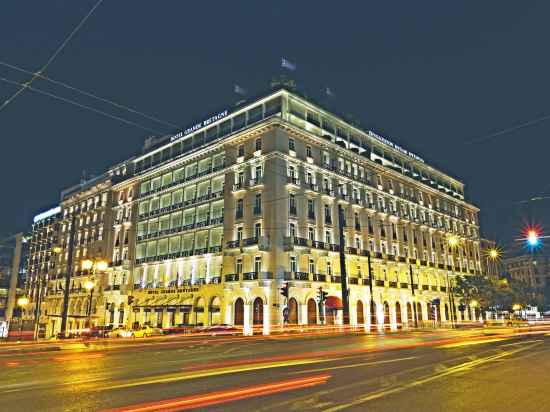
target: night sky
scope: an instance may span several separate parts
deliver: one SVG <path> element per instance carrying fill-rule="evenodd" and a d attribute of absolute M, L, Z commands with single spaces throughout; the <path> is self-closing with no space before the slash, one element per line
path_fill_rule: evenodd
<path fill-rule="evenodd" d="M 268 88 L 271 77 L 279 73 L 282 55 L 297 64 L 296 80 L 312 97 L 320 96 L 327 85 L 335 94 L 329 105 L 355 115 L 365 127 L 373 127 L 394 142 L 423 157 L 429 163 L 466 183 L 466 198 L 481 208 L 481 231 L 484 236 L 497 239 L 502 245 L 513 243 L 525 222 L 539 223 L 550 230 L 545 201 L 522 203 L 517 202 L 550 192 L 550 180 L 546 171 L 550 146 L 550 119 L 488 139 L 479 138 L 550 114 L 549 88 L 550 59 L 548 51 L 550 3 L 542 1 L 518 2 L 427 2 L 244 1 L 218 2 L 105 0 L 48 68 L 45 75 L 183 127 L 239 99 L 233 92 L 234 83 L 246 88 L 253 95 Z M 96 174 L 139 151 L 144 139 L 152 133 L 27 90 L 0 112 L 1 161 L 0 171 L 3 199 L 0 205 L 0 234 L 27 229 L 34 214 L 56 203 L 60 190 L 78 182 L 83 171 Z M 34 71 L 39 69 L 98 0 L 51 1 L 3 0 L 0 15 L 0 61 Z M 33 86 L 125 118 L 166 134 L 175 130 L 38 79 Z M 29 76 L 0 65 L 0 77 L 26 82 Z M 16 91 L 16 87 L 0 81 L 0 103 Z"/>

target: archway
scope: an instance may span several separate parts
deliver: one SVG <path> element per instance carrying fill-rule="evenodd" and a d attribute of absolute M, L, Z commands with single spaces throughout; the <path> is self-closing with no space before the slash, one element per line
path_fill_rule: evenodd
<path fill-rule="evenodd" d="M 253 305 L 253 325 L 262 325 L 263 323 L 263 300 L 259 297 L 258 297 L 254 300 Z"/>
<path fill-rule="evenodd" d="M 434 313 L 432 304 L 429 301 L 427 304 L 427 312 L 429 322 L 434 320 Z"/>
<path fill-rule="evenodd" d="M 313 298 L 310 298 L 307 303 L 307 315 L 308 317 L 307 322 L 309 325 L 313 325 L 317 324 L 317 307 L 316 309 L 317 304 Z"/>
<path fill-rule="evenodd" d="M 385 329 L 389 329 L 390 327 L 390 316 L 389 305 L 387 301 L 384 301 L 383 305 L 384 315 L 383 325 Z"/>
<path fill-rule="evenodd" d="M 359 301 L 358 299 L 356 307 L 357 315 L 357 324 L 360 325 L 364 324 L 364 310 L 363 303 L 360 299 Z"/>
<path fill-rule="evenodd" d="M 422 310 L 422 306 L 420 302 L 418 302 L 416 303 L 417 313 L 417 317 L 419 321 L 421 321 L 425 320 L 424 317 L 423 311 Z"/>
<path fill-rule="evenodd" d="M 289 313 L 288 320 L 289 324 L 297 324 L 298 322 L 298 306 L 297 302 L 295 298 L 290 298 L 288 304 Z"/>
<path fill-rule="evenodd" d="M 328 296 L 325 302 L 326 318 L 326 325 L 333 325 L 337 323 L 338 311 L 343 309 L 342 301 L 339 297 L 333 296 Z"/>
<path fill-rule="evenodd" d="M 243 325 L 244 323 L 244 302 L 242 298 L 237 298 L 237 299 L 234 304 L 234 325 Z"/>
<path fill-rule="evenodd" d="M 399 302 L 396 302 L 395 306 L 396 316 L 396 320 L 397 328 L 401 328 L 402 326 L 402 318 L 401 307 Z"/>

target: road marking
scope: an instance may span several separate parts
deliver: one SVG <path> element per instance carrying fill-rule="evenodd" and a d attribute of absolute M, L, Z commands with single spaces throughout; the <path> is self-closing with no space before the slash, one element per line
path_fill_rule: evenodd
<path fill-rule="evenodd" d="M 508 351 L 495 355 L 463 363 L 459 365 L 448 368 L 446 371 L 432 375 L 425 376 L 424 378 L 418 378 L 411 382 L 390 389 L 372 393 L 358 398 L 350 402 L 325 409 L 324 412 L 335 412 L 355 406 L 390 395 L 404 391 L 408 389 L 414 388 L 441 378 L 461 372 L 467 371 L 473 368 L 520 352 L 531 348 L 533 346 L 541 344 L 536 342 L 536 344 L 526 347 L 519 348 L 512 351 Z"/>
<path fill-rule="evenodd" d="M 298 374 L 316 372 L 334 370 L 367 366 L 383 364 L 392 363 L 419 358 L 419 356 L 410 356 L 412 357 L 407 357 L 395 359 L 379 361 L 367 362 L 358 363 L 349 365 L 345 365 L 330 367 L 322 368 L 293 372 L 290 374 Z"/>
<path fill-rule="evenodd" d="M 261 364 L 245 365 L 234 367 L 223 368 L 216 370 L 199 371 L 194 373 L 183 374 L 179 373 L 156 378 L 142 378 L 132 382 L 115 384 L 103 388 L 100 390 L 107 390 L 120 389 L 151 384 L 166 383 L 195 379 L 199 378 L 208 377 L 252 371 L 258 370 L 292 366 L 325 362 L 337 360 L 341 358 L 334 358 L 330 359 L 324 358 L 318 359 L 301 359 L 297 360 L 273 362 Z"/>
<path fill-rule="evenodd" d="M 521 345 L 529 343 L 541 342 L 544 340 L 540 339 L 538 339 L 534 340 L 522 341 L 518 342 L 501 345 L 503 347 L 514 346 Z"/>
<path fill-rule="evenodd" d="M 512 339 L 512 337 L 507 337 L 509 338 L 494 338 L 478 340 L 467 341 L 448 344 L 437 346 L 439 348 L 447 349 L 468 346 L 497 342 Z"/>

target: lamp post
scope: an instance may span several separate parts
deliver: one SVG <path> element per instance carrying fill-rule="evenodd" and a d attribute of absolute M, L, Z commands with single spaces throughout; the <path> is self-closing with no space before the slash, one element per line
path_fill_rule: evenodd
<path fill-rule="evenodd" d="M 19 331 L 18 342 L 21 341 L 23 322 L 23 310 L 25 306 L 29 303 L 29 299 L 26 297 L 21 297 L 17 300 L 17 304 L 19 308 Z"/>
<path fill-rule="evenodd" d="M 84 259 L 81 263 L 81 268 L 86 271 L 91 272 L 92 279 L 95 279 L 96 271 L 103 272 L 108 269 L 108 262 L 104 260 L 100 259 Z M 93 295 L 95 284 L 94 280 L 89 280 L 84 283 L 84 288 L 90 292 L 87 314 L 88 321 L 88 327 L 91 328 L 91 308 Z"/>
<path fill-rule="evenodd" d="M 89 298 L 89 300 L 87 310 L 87 324 L 88 328 L 91 328 L 91 310 L 93 295 L 94 287 L 95 285 L 93 281 L 89 280 L 84 283 L 84 288 L 90 293 Z"/>

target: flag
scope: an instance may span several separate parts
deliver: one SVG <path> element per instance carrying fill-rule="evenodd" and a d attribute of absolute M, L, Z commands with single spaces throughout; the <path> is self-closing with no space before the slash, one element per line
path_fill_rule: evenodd
<path fill-rule="evenodd" d="M 291 71 L 295 71 L 296 69 L 296 65 L 283 57 L 281 63 L 281 67 L 285 68 Z"/>
<path fill-rule="evenodd" d="M 234 85 L 234 92 L 241 95 L 245 95 L 247 92 L 247 90 L 242 87 L 238 85 Z"/>
<path fill-rule="evenodd" d="M 335 97 L 335 95 L 329 87 L 326 87 L 325 90 L 326 95 L 333 97 Z"/>

